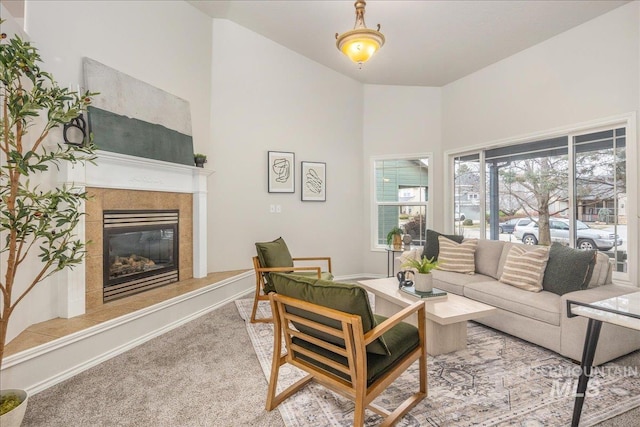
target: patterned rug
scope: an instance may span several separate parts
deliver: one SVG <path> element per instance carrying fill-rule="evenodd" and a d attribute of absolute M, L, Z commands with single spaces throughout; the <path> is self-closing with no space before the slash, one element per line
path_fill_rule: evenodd
<path fill-rule="evenodd" d="M 580 371 L 579 366 L 553 352 L 470 321 L 468 331 L 468 349 L 438 356 L 428 356 L 428 396 L 396 425 L 441 427 L 450 426 L 565 426 L 570 424 L 577 381 Z M 590 426 L 640 405 L 640 367 L 624 363 L 625 357 L 597 368 L 590 381 L 583 409 L 580 426 Z M 316 384 L 312 383 L 278 406 L 286 426 L 350 426 L 353 419 L 353 404 L 348 400 Z M 266 378 L 269 378 L 273 344 L 273 324 L 251 324 L 249 320 L 253 299 L 236 300 L 238 311 L 246 323 L 248 332 Z M 417 389 L 416 375 L 418 371 L 417 362 L 374 401 L 379 405 L 391 410 Z M 279 389 L 283 389 L 303 376 L 302 371 L 285 364 L 280 371 Z M 366 427 L 377 425 L 382 421 L 379 416 L 367 411 Z M 270 309 L 267 302 L 260 302 L 259 316 L 270 316 Z"/>

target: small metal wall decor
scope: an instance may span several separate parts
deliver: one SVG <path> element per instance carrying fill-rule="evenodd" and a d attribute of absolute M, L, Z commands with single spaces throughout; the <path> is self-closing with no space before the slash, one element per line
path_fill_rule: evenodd
<path fill-rule="evenodd" d="M 81 112 L 77 117 L 73 119 L 69 122 L 64 124 L 63 129 L 63 136 L 65 143 L 72 145 L 80 146 L 84 145 L 87 135 L 87 127 L 86 120 Z"/>

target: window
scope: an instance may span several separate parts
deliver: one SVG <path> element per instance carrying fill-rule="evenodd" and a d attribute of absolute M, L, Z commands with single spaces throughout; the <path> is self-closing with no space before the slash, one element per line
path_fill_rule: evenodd
<path fill-rule="evenodd" d="M 550 244 L 556 242 L 582 249 L 597 249 L 610 257 L 615 266 L 614 276 L 628 281 L 627 268 L 628 248 L 627 231 L 628 220 L 625 206 L 627 202 L 627 186 L 626 143 L 627 123 L 595 130 L 575 129 L 562 135 L 522 143 L 506 144 L 498 147 L 451 155 L 453 174 L 453 206 L 455 231 L 469 237 L 484 237 L 488 239 L 514 241 L 526 237 L 526 243 Z M 505 226 L 506 221 L 517 218 L 531 218 L 538 224 L 528 225 L 529 231 L 522 232 L 517 224 L 513 230 Z M 461 215 L 473 219 L 473 224 L 460 222 Z M 472 194 L 481 194 L 478 199 L 473 199 Z"/>
<path fill-rule="evenodd" d="M 429 197 L 429 155 L 403 158 L 384 159 L 380 158 L 373 160 L 374 181 L 373 190 L 374 211 L 373 230 L 373 248 L 379 248 L 387 245 L 387 235 L 393 227 L 399 227 L 407 234 L 411 236 L 413 245 L 423 245 L 425 240 L 427 211 L 427 204 Z"/>

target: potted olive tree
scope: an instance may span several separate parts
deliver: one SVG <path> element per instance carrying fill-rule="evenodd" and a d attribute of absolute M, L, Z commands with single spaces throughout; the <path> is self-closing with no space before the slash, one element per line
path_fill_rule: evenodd
<path fill-rule="evenodd" d="M 36 48 L 16 35 L 8 39 L 4 33 L 0 42 L 0 92 L 1 110 L 0 123 L 0 251 L 2 258 L 0 281 L 0 371 L 3 360 L 9 321 L 16 308 L 37 285 L 55 273 L 79 264 L 84 256 L 85 243 L 77 238 L 75 231 L 82 214 L 78 208 L 87 197 L 86 193 L 72 186 L 48 184 L 55 181 L 50 171 L 64 162 L 73 164 L 93 160 L 94 148 L 90 141 L 80 144 L 53 143 L 49 138 L 51 131 L 77 118 L 94 94 L 90 93 L 81 94 L 59 86 L 50 74 L 41 69 L 41 58 Z M 0 416 L 0 425 L 5 426 L 16 422 L 7 420 L 17 409 Z M 14 406 L 3 397 L 3 407 L 10 409 Z M 18 400 L 27 399 L 23 394 Z"/>

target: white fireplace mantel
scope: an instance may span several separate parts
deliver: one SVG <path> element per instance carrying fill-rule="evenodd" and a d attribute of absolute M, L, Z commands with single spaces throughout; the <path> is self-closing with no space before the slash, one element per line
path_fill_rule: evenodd
<path fill-rule="evenodd" d="M 60 171 L 59 181 L 83 189 L 87 187 L 184 193 L 193 193 L 193 278 L 207 277 L 207 177 L 214 173 L 214 170 L 103 151 L 97 151 L 94 164 L 88 162 L 84 165 L 66 165 Z M 60 317 L 68 318 L 85 313 L 85 266 L 83 264 L 72 270 L 64 270 L 59 285 L 60 296 L 58 312 Z M 85 239 L 85 219 L 81 219 L 77 233 L 80 239 Z"/>

